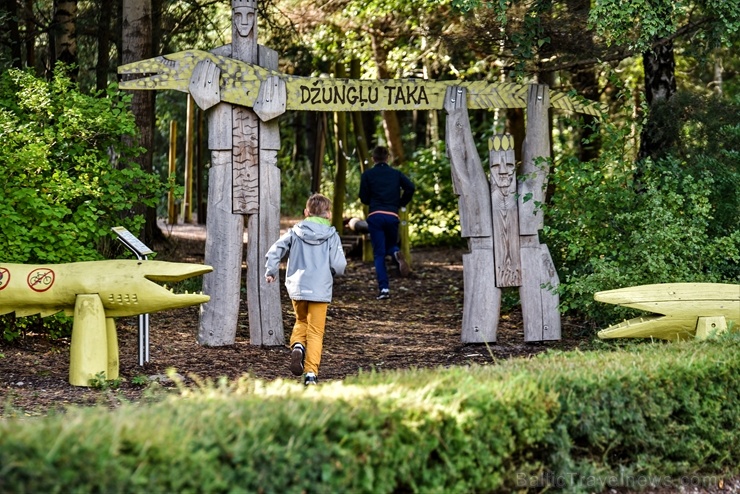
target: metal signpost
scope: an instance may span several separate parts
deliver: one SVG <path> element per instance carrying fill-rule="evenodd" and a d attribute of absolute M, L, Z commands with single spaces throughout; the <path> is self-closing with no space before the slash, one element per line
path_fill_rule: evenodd
<path fill-rule="evenodd" d="M 122 243 L 140 260 L 147 260 L 147 256 L 154 253 L 154 252 L 124 227 L 120 226 L 111 228 Z M 139 347 L 138 360 L 140 367 L 149 361 L 149 314 L 140 314 L 138 317 L 138 339 Z"/>

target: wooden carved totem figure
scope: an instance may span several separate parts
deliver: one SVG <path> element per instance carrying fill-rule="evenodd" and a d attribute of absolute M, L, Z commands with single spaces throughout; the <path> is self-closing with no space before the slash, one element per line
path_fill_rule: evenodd
<path fill-rule="evenodd" d="M 532 85 L 529 90 L 527 137 L 524 144 L 525 163 L 521 166 L 527 180 L 517 182 L 513 138 L 510 134 L 495 134 L 489 141 L 490 184 L 486 178 L 475 147 L 469 121 L 464 87 L 448 87 L 444 107 L 448 114 L 446 142 L 455 191 L 459 196 L 461 235 L 468 240 L 470 251 L 463 255 L 463 264 L 465 292 L 463 314 L 462 341 L 466 343 L 495 342 L 498 320 L 500 313 L 501 287 L 519 287 L 524 323 L 525 342 L 560 339 L 560 317 L 557 308 L 559 299 L 556 291 L 559 283 L 547 246 L 539 243 L 538 230 L 542 228 L 542 214 L 535 205 L 543 201 L 549 151 L 549 135 L 547 126 L 548 90 L 546 86 Z M 525 224 L 525 233 L 521 231 L 520 222 Z"/>
<path fill-rule="evenodd" d="M 516 287 L 521 286 L 521 267 L 518 214 L 516 188 L 517 184 L 516 179 L 514 140 L 510 134 L 499 134 L 489 138 L 489 163 L 491 182 L 491 196 L 494 239 L 494 254 L 496 270 L 496 287 Z"/>
<path fill-rule="evenodd" d="M 243 215 L 247 215 L 247 298 L 251 345 L 284 345 L 279 284 L 266 284 L 260 274 L 268 247 L 279 237 L 280 171 L 277 167 L 277 153 L 280 147 L 278 121 L 262 122 L 253 108 L 223 102 L 218 83 L 224 86 L 223 77 L 234 77 L 224 73 L 208 59 L 198 62 L 191 79 L 190 92 L 202 108 L 208 106 L 209 144 L 212 159 L 209 174 L 207 233 L 205 258 L 215 270 L 204 278 L 204 292 L 211 296 L 211 302 L 202 306 L 198 337 L 200 344 L 214 346 L 234 344 L 238 324 L 244 229 Z M 232 0 L 232 44 L 211 51 L 217 55 L 271 69 L 277 69 L 277 53 L 257 44 L 257 0 Z M 195 93 L 199 86 L 207 87 L 216 86 L 208 95 L 197 97 Z M 262 107 L 269 96 L 263 96 L 261 88 Z M 201 101 L 210 98 L 214 101 Z"/>

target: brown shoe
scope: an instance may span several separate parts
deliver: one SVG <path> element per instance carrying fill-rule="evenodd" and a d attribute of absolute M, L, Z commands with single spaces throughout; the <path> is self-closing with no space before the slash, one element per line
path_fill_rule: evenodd
<path fill-rule="evenodd" d="M 407 277 L 410 273 L 410 268 L 407 262 L 406 262 L 404 254 L 400 250 L 394 253 L 394 257 L 398 265 L 399 272 L 402 277 Z"/>
<path fill-rule="evenodd" d="M 299 376 L 303 374 L 304 367 L 305 351 L 303 345 L 297 343 L 293 347 L 291 354 L 291 358 L 289 367 L 291 371 L 295 376 Z"/>

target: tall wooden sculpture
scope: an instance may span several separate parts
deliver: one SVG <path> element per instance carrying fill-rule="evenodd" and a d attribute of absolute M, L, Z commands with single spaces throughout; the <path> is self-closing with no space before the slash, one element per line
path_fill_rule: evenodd
<path fill-rule="evenodd" d="M 208 109 L 209 143 L 211 158 L 209 177 L 207 231 L 205 259 L 215 270 L 204 277 L 204 290 L 212 299 L 202 306 L 197 342 L 210 347 L 234 344 L 239 316 L 240 290 L 243 256 L 244 214 L 247 222 L 246 288 L 251 343 L 257 345 L 283 345 L 284 341 L 279 285 L 265 283 L 261 273 L 268 247 L 279 237 L 280 201 L 280 172 L 277 166 L 277 155 L 280 145 L 277 121 L 263 122 L 251 107 L 224 102 L 222 91 L 223 78 L 229 75 L 223 69 L 239 61 L 276 69 L 278 61 L 276 52 L 257 44 L 257 0 L 232 0 L 232 43 L 211 51 L 226 62 L 226 66 L 217 64 L 208 58 L 195 61 L 190 65 L 163 59 L 158 60 L 173 67 L 174 77 L 159 85 L 179 87 L 177 81 L 185 78 L 188 82 L 187 89 L 200 108 Z M 272 103 L 271 95 L 259 93 L 264 107 Z"/>
<path fill-rule="evenodd" d="M 468 343 L 495 342 L 500 309 L 501 287 L 519 287 L 523 316 L 525 341 L 560 340 L 559 297 L 557 291 L 559 281 L 547 247 L 539 242 L 538 232 L 543 226 L 543 215 L 538 206 L 543 203 L 549 159 L 549 134 L 547 112 L 549 105 L 549 89 L 542 85 L 530 85 L 528 93 L 527 116 L 527 135 L 524 145 L 523 181 L 517 186 L 514 158 L 514 144 L 512 136 L 507 134 L 493 136 L 489 143 L 490 184 L 484 175 L 470 129 L 464 87 L 448 88 L 444 105 L 448 114 L 446 143 L 452 171 L 453 183 L 460 198 L 461 235 L 468 239 L 470 252 L 463 256 L 465 292 L 463 315 L 462 341 Z"/>

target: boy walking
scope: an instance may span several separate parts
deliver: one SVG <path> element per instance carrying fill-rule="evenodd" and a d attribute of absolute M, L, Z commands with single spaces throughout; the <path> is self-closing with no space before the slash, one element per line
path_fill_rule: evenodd
<path fill-rule="evenodd" d="M 266 255 L 266 280 L 269 284 L 277 279 L 281 259 L 288 255 L 285 285 L 293 304 L 296 320 L 290 339 L 291 354 L 290 363 L 290 371 L 297 376 L 304 374 L 305 386 L 317 384 L 319 367 L 321 359 L 327 309 L 332 298 L 333 276 L 343 274 L 346 267 L 346 262 L 340 238 L 335 228 L 331 224 L 331 200 L 320 194 L 313 194 L 308 198 L 304 212 L 305 219 L 298 223 L 272 245 Z"/>

